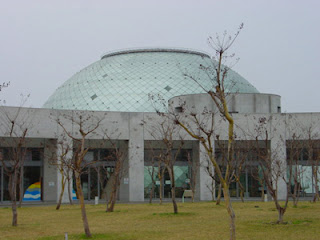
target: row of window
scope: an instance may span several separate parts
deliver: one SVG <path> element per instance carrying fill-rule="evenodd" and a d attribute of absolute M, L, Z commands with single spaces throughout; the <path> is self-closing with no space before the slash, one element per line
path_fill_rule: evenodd
<path fill-rule="evenodd" d="M 1 148 L 0 151 L 0 159 L 7 160 L 14 160 L 18 154 L 24 156 L 25 156 L 25 161 L 33 161 L 38 162 L 43 160 L 43 148 L 22 148 L 20 149 L 16 148 L 12 148 L 9 147 L 5 148 Z"/>

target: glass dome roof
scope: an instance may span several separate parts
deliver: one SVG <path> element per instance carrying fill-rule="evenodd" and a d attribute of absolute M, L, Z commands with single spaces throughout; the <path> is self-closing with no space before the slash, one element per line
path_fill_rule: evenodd
<path fill-rule="evenodd" d="M 204 93 L 204 90 L 194 81 L 183 75 L 187 74 L 197 77 L 205 89 L 209 89 L 212 85 L 205 71 L 200 69 L 200 64 L 204 66 L 208 66 L 212 65 L 212 61 L 208 55 L 202 52 L 179 49 L 138 49 L 134 50 L 127 50 L 112 52 L 105 55 L 98 61 L 90 65 L 74 75 L 56 90 L 49 98 L 43 106 L 45 108 L 87 110 L 134 112 L 155 112 L 154 107 L 148 95 L 161 95 L 166 101 L 175 96 L 190 94 Z M 257 89 L 246 80 L 234 71 L 230 70 L 225 85 L 228 92 L 241 93 L 258 93 Z"/>

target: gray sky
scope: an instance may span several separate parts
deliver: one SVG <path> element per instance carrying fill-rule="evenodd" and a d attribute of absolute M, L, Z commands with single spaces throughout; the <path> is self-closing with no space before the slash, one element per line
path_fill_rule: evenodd
<path fill-rule="evenodd" d="M 31 94 L 29 105 L 36 107 L 41 107 L 54 90 L 79 70 L 98 60 L 103 53 L 114 50 L 136 47 L 182 47 L 211 52 L 206 42 L 207 37 L 226 30 L 232 34 L 242 22 L 246 25 L 232 49 L 240 59 L 234 69 L 256 87 L 260 92 L 278 94 L 282 96 L 282 111 L 293 112 L 319 112 L 320 102 L 319 90 L 320 86 L 320 68 L 319 64 L 320 54 L 320 0 L 270 0 L 266 1 L 246 0 L 197 0 L 126 0 L 108 0 L 102 1 L 70 0 L 40 1 L 32 0 L 1 0 L 0 15 L 0 70 L 1 82 L 10 81 L 11 86 L 0 92 L 0 99 L 6 100 L 6 105 L 20 105 L 20 94 Z"/>

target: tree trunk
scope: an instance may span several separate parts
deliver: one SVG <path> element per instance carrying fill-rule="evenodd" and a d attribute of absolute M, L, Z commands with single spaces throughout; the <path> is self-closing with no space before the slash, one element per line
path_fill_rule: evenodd
<path fill-rule="evenodd" d="M 110 198 L 109 200 L 107 190 L 105 191 L 106 205 L 106 210 L 105 210 L 107 213 L 109 206 L 109 202 Z"/>
<path fill-rule="evenodd" d="M 61 191 L 59 197 L 58 204 L 57 202 L 56 210 L 59 210 L 61 205 L 64 192 L 66 180 L 64 176 L 65 175 L 62 175 L 61 182 Z"/>
<path fill-rule="evenodd" d="M 113 192 L 111 195 L 111 199 L 110 200 L 107 208 L 107 212 L 114 212 L 115 201 L 115 197 Z"/>
<path fill-rule="evenodd" d="M 220 205 L 222 192 L 222 185 L 220 182 L 218 189 L 218 195 L 217 196 L 216 205 Z"/>
<path fill-rule="evenodd" d="M 109 207 L 108 205 L 107 212 L 112 212 L 114 211 L 114 207 L 116 202 L 117 193 L 118 181 L 118 177 L 120 176 L 116 175 L 115 176 L 113 183 L 112 190 L 109 203 L 110 205 Z"/>
<path fill-rule="evenodd" d="M 173 187 L 171 188 L 172 200 L 174 212 L 174 214 L 178 214 L 178 207 L 176 202 L 175 193 L 175 187 Z"/>
<path fill-rule="evenodd" d="M 319 193 L 316 191 L 314 195 L 313 200 L 314 203 L 320 199 Z"/>
<path fill-rule="evenodd" d="M 244 201 L 244 189 L 241 183 L 239 182 L 238 182 L 240 189 L 240 197 L 243 204 Z"/>
<path fill-rule="evenodd" d="M 73 205 L 73 200 L 72 191 L 70 178 L 69 175 L 67 180 L 68 182 L 67 186 L 68 184 L 67 188 L 68 186 L 68 193 L 69 201 L 70 205 Z"/>
<path fill-rule="evenodd" d="M 178 209 L 175 196 L 175 184 L 174 173 L 173 166 L 169 166 L 171 167 L 167 167 L 167 168 L 169 175 L 171 183 L 171 197 L 173 205 L 174 214 L 177 214 L 178 213 Z"/>
<path fill-rule="evenodd" d="M 293 203 L 293 207 L 295 207 L 296 209 L 298 201 L 297 200 L 297 196 L 296 198 L 295 194 L 292 195 Z"/>
<path fill-rule="evenodd" d="M 241 189 L 240 191 L 240 198 L 242 203 L 244 203 L 244 193 Z"/>
<path fill-rule="evenodd" d="M 158 178 L 160 179 L 160 183 L 159 194 L 160 205 L 162 205 L 163 195 L 162 188 L 163 190 L 163 183 L 162 178 Z"/>
<path fill-rule="evenodd" d="M 192 204 L 194 201 L 195 191 L 193 189 L 191 190 L 192 192 Z"/>
<path fill-rule="evenodd" d="M 283 208 L 279 206 L 277 207 L 278 213 L 278 219 L 277 223 L 279 224 L 283 224 L 283 217 L 285 212 L 285 208 Z"/>
<path fill-rule="evenodd" d="M 17 173 L 15 168 L 13 175 L 12 173 L 9 178 L 9 193 L 11 198 L 12 212 L 12 226 L 17 226 L 18 224 L 18 220 L 17 205 L 16 201 L 17 187 Z"/>
<path fill-rule="evenodd" d="M 152 202 L 154 191 L 156 182 L 155 184 L 155 182 L 154 178 L 155 170 L 154 165 L 152 165 L 152 169 L 151 176 L 152 187 L 149 195 L 149 204 L 153 203 Z"/>
<path fill-rule="evenodd" d="M 300 185 L 298 187 L 298 181 L 295 181 L 294 190 L 293 195 L 292 193 L 293 202 L 293 206 L 296 207 L 297 207 L 299 199 Z"/>
<path fill-rule="evenodd" d="M 283 217 L 286 211 L 288 199 L 288 196 L 285 204 L 285 207 L 281 207 L 281 206 L 277 199 L 277 195 L 273 193 L 273 194 L 270 195 L 273 197 L 276 208 L 278 212 L 278 219 L 276 223 L 278 224 L 282 224 L 284 223 L 283 221 Z"/>
<path fill-rule="evenodd" d="M 23 195 L 23 188 L 22 181 L 23 167 L 20 167 L 18 176 L 19 176 L 17 180 L 17 184 L 19 187 L 19 207 L 20 209 L 22 205 Z"/>
<path fill-rule="evenodd" d="M 16 201 L 15 199 L 12 203 L 12 212 L 13 216 L 12 221 L 12 226 L 17 226 L 18 224 L 18 219 L 17 206 Z"/>
<path fill-rule="evenodd" d="M 81 186 L 81 180 L 80 175 L 79 173 L 75 173 L 76 177 L 76 183 L 78 195 L 80 203 L 82 216 L 83 225 L 85 233 L 88 238 L 91 238 L 92 236 L 90 232 L 88 221 L 86 213 L 85 205 L 84 200 L 84 198 Z"/>
<path fill-rule="evenodd" d="M 211 184 L 211 193 L 212 201 L 216 201 L 216 184 L 212 179 Z"/>
<path fill-rule="evenodd" d="M 150 196 L 149 200 L 149 204 L 153 203 L 152 202 L 154 191 L 154 184 L 152 181 L 152 187 L 150 193 L 150 194 L 149 198 Z"/>
<path fill-rule="evenodd" d="M 116 201 L 116 199 L 117 191 L 113 192 L 112 191 L 111 195 L 108 205 L 107 210 L 105 211 L 110 212 L 114 212 L 114 208 Z"/>
<path fill-rule="evenodd" d="M 230 240 L 235 240 L 236 238 L 236 230 L 235 219 L 235 215 L 231 202 L 229 190 L 229 187 L 227 183 L 224 183 L 223 188 L 225 204 L 230 218 Z"/>

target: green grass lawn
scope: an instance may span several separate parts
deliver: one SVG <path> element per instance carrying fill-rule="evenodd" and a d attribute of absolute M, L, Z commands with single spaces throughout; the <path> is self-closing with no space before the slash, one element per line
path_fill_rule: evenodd
<path fill-rule="evenodd" d="M 187 239 L 193 240 L 202 239 L 229 239 L 229 225 L 227 213 L 223 205 L 217 206 L 211 202 L 203 202 L 199 203 L 179 203 L 179 215 L 172 214 L 172 204 L 168 203 L 162 205 L 156 204 L 117 204 L 114 213 L 105 213 L 105 205 L 87 205 L 87 210 L 90 228 L 94 239 L 118 239 L 122 240 L 145 239 L 164 239 L 168 240 Z M 298 208 L 289 207 L 284 217 L 288 224 L 280 225 L 273 224 L 277 219 L 277 213 L 272 202 L 249 202 L 243 203 L 237 202 L 233 204 L 236 215 L 237 239 L 266 239 L 270 240 L 285 239 L 320 239 L 320 203 L 300 202 Z M 59 211 L 55 211 L 55 206 L 46 206 L 24 207 L 18 210 L 18 227 L 11 227 L 11 208 L 0 208 L 0 239 L 64 239 L 64 233 L 68 231 L 69 239 L 84 239 L 80 210 L 78 205 L 70 206 L 64 204 Z"/>

